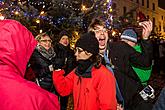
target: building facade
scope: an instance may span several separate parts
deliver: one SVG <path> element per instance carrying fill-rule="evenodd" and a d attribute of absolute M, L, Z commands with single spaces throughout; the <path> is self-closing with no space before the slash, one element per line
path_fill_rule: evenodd
<path fill-rule="evenodd" d="M 115 7 L 116 13 L 118 17 L 124 15 L 126 13 L 127 13 L 132 10 L 135 10 L 133 14 L 134 19 L 136 19 L 137 15 L 137 12 L 141 12 L 148 18 L 152 20 L 154 27 L 154 31 L 158 36 L 159 34 L 160 39 L 164 39 L 165 41 L 165 10 L 159 7 L 158 4 L 158 0 L 113 0 L 113 3 L 117 6 Z"/>

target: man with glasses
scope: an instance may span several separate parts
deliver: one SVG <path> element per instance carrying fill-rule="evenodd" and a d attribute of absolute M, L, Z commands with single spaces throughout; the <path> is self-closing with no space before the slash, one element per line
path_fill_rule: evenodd
<path fill-rule="evenodd" d="M 142 99 L 138 94 L 138 92 L 142 90 L 143 88 L 138 77 L 134 71 L 129 63 L 131 62 L 133 64 L 137 66 L 144 67 L 149 67 L 151 64 L 152 46 L 148 42 L 147 40 L 152 29 L 152 25 L 151 21 L 144 22 L 140 25 L 143 27 L 143 39 L 141 43 L 142 49 L 142 53 L 139 53 L 126 43 L 122 41 L 108 43 L 108 32 L 106 29 L 104 22 L 98 18 L 94 18 L 96 19 L 93 19 L 88 29 L 90 31 L 94 31 L 96 35 L 97 40 L 99 41 L 99 47 L 100 53 L 104 58 L 103 63 L 111 71 L 113 67 L 114 74 L 116 78 L 117 82 L 117 96 L 118 102 L 122 104 L 123 105 L 125 110 L 135 110 L 150 109 L 150 105 L 148 106 Z M 121 106 L 117 106 L 119 107 L 118 110 Z"/>

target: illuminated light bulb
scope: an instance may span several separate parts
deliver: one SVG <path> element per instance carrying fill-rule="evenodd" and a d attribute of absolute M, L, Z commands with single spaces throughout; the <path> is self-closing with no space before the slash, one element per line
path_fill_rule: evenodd
<path fill-rule="evenodd" d="M 39 18 L 38 20 L 37 18 L 36 23 L 38 23 L 39 25 L 40 21 Z"/>
<path fill-rule="evenodd" d="M 105 6 L 107 3 L 102 4 Z"/>
<path fill-rule="evenodd" d="M 114 10 L 111 8 L 110 7 L 109 12 L 112 12 Z"/>
<path fill-rule="evenodd" d="M 41 29 L 38 31 L 41 33 L 44 31 Z"/>
<path fill-rule="evenodd" d="M 113 37 L 116 33 L 114 30 L 112 33 L 112 35 Z"/>
<path fill-rule="evenodd" d="M 82 5 L 82 10 L 85 11 L 86 10 L 86 6 L 84 5 Z"/>
<path fill-rule="evenodd" d="M 79 33 L 76 31 L 74 31 L 74 34 L 78 36 Z"/>
<path fill-rule="evenodd" d="M 110 0 L 105 1 L 108 3 Z"/>
<path fill-rule="evenodd" d="M 4 20 L 5 18 L 1 13 L 0 16 L 0 20 Z"/>
<path fill-rule="evenodd" d="M 46 12 L 42 11 L 41 10 L 40 15 L 42 15 Z"/>
<path fill-rule="evenodd" d="M 17 11 L 15 11 L 14 14 L 17 15 L 20 13 Z"/>

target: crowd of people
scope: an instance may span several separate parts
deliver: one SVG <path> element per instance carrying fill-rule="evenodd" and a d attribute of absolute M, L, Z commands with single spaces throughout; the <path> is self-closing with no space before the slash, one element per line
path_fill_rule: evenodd
<path fill-rule="evenodd" d="M 58 40 L 54 43 L 51 36 L 46 33 L 42 33 L 34 37 L 30 31 L 20 23 L 14 20 L 0 20 L 0 50 L 1 54 L 0 59 L 0 91 L 1 95 L 0 102 L 1 104 L 0 109 L 3 110 L 68 110 L 68 99 L 73 98 L 73 109 L 76 110 L 153 110 L 165 110 L 164 98 L 165 90 L 163 89 L 156 103 L 152 103 L 152 99 L 154 98 L 154 88 L 150 85 L 147 84 L 152 72 L 153 62 L 152 64 L 153 56 L 153 47 L 152 42 L 149 37 L 153 28 L 152 22 L 149 20 L 138 23 L 142 30 L 140 34 L 136 29 L 136 27 L 128 27 L 123 30 L 118 41 L 111 41 L 105 23 L 101 18 L 97 17 L 92 20 L 88 28 L 88 32 L 81 33 L 79 38 L 75 44 L 74 51 L 70 47 L 70 33 L 64 30 L 59 33 Z"/>

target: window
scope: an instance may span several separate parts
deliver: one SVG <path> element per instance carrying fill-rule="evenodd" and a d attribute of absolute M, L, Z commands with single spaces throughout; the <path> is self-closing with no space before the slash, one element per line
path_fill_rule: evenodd
<path fill-rule="evenodd" d="M 151 4 L 154 6 L 152 8 L 154 12 L 155 10 L 155 3 Z"/>
<path fill-rule="evenodd" d="M 147 8 L 149 8 L 149 0 L 147 0 Z"/>
<path fill-rule="evenodd" d="M 139 3 L 139 0 L 136 0 L 136 3 Z"/>
<path fill-rule="evenodd" d="M 153 16 L 153 27 L 155 27 L 155 18 Z"/>
<path fill-rule="evenodd" d="M 154 32 L 156 28 L 155 22 L 155 18 L 153 16 L 153 28 Z"/>
<path fill-rule="evenodd" d="M 127 9 L 124 5 L 123 10 L 123 14 L 125 14 L 127 10 Z"/>
<path fill-rule="evenodd" d="M 159 22 L 159 31 L 161 31 L 161 22 Z"/>
<path fill-rule="evenodd" d="M 114 3 L 112 5 L 112 9 L 116 9 L 117 5 L 118 4 Z"/>
<path fill-rule="evenodd" d="M 142 0 L 142 6 L 144 6 L 144 0 Z"/>

